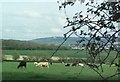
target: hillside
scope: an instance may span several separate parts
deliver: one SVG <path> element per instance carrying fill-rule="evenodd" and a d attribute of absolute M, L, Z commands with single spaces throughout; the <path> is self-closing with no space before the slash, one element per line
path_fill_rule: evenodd
<path fill-rule="evenodd" d="M 64 40 L 64 38 L 62 37 L 50 37 L 46 38 L 40 38 L 31 40 L 30 42 L 33 42 L 41 44 L 54 44 L 58 45 L 62 43 Z M 62 45 L 69 45 L 76 44 L 78 40 L 79 42 L 81 39 L 82 38 L 75 37 L 71 37 L 67 39 L 67 41 Z M 85 40 L 84 44 L 86 42 Z"/>
<path fill-rule="evenodd" d="M 2 40 L 2 49 L 5 50 L 53 50 L 57 49 L 58 45 L 50 44 L 52 45 L 48 44 L 40 44 L 33 42 L 29 41 L 25 41 L 15 40 L 9 39 L 11 40 Z M 61 46 L 60 49 L 67 50 L 65 49 L 70 49 L 70 47 L 65 46 Z"/>
<path fill-rule="evenodd" d="M 30 42 L 32 42 L 40 44 L 53 44 L 57 45 L 61 44 L 64 40 L 64 38 L 62 37 L 50 37 L 46 38 L 41 38 L 30 40 Z M 70 45 L 68 46 L 73 45 L 78 44 L 76 43 L 82 40 L 82 36 L 81 38 L 75 37 L 71 37 L 66 40 L 68 41 L 64 41 L 66 42 L 62 45 Z M 103 44 L 107 42 L 107 40 L 105 38 L 101 38 L 101 41 Z M 83 44 L 89 42 L 86 40 L 85 41 L 80 44 Z M 87 37 L 85 38 L 89 40 L 91 38 Z M 115 40 L 118 41 L 118 39 Z M 108 44 L 107 43 L 107 45 L 108 45 Z"/>
<path fill-rule="evenodd" d="M 27 49 L 25 50 L 29 49 L 27 50 L 35 48 L 39 45 L 37 43 L 33 43 L 28 41 L 24 41 L 16 40 L 8 39 L 10 40 L 2 40 L 2 49 L 6 49 L 11 50 L 18 49 L 20 50 Z"/>
<path fill-rule="evenodd" d="M 45 50 L 49 49 L 47 50 L 53 49 L 51 50 L 55 49 L 53 50 L 57 49 L 57 48 L 64 40 L 64 38 L 62 37 L 49 37 L 47 38 L 40 38 L 27 41 L 15 40 L 9 39 L 11 40 L 2 40 L 2 49 L 13 50 L 15 49 L 20 50 L 33 50 L 40 49 L 44 50 L 47 49 Z M 67 46 L 76 46 L 74 45 L 78 43 L 76 42 L 79 42 L 83 39 L 81 38 L 75 37 L 72 37 L 68 38 L 68 40 L 62 45 L 61 49 L 69 49 L 71 48 Z M 106 43 L 107 40 L 106 40 L 102 38 L 101 41 L 103 44 Z M 86 45 L 87 41 L 86 39 L 85 41 L 83 41 L 81 45 L 85 43 Z M 88 36 L 87 39 L 90 39 Z M 117 39 L 116 41 L 118 41 Z M 107 45 L 109 45 L 108 43 Z"/>

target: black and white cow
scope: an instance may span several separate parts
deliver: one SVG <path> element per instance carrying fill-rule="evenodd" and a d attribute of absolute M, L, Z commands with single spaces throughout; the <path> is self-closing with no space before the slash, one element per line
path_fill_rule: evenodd
<path fill-rule="evenodd" d="M 27 62 L 25 61 L 21 61 L 17 67 L 17 68 L 21 68 L 19 67 L 24 68 L 22 67 L 26 68 Z"/>
<path fill-rule="evenodd" d="M 68 67 L 71 65 L 68 63 L 66 63 L 65 66 Z"/>

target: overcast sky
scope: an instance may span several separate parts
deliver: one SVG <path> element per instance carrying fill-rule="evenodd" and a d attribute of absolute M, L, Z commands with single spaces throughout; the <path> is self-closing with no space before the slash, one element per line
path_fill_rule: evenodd
<path fill-rule="evenodd" d="M 63 36 L 63 34 L 69 29 L 64 29 L 63 27 L 65 24 L 65 16 L 63 12 L 61 11 L 59 11 L 58 7 L 57 0 L 25 0 L 21 0 L 18 2 L 17 2 L 18 0 L 1 0 L 3 1 L 1 5 L 0 3 L 1 10 L 0 11 L 0 15 L 2 18 L 2 20 L 0 20 L 1 25 L 2 24 L 1 28 L 2 26 L 2 37 L 0 37 L 0 38 L 5 39 L 10 39 L 25 40 L 29 40 L 39 38 L 48 37 Z M 77 11 L 85 10 L 85 8 L 84 4 L 76 4 L 75 6 L 71 7 L 69 7 L 67 12 L 68 12 L 70 17 L 72 17 L 74 14 L 74 12 L 79 12 Z"/>

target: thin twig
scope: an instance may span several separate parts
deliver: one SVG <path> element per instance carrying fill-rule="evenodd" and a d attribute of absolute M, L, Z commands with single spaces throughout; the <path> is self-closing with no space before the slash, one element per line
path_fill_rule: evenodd
<path fill-rule="evenodd" d="M 64 43 L 73 33 L 73 32 L 66 38 L 65 38 L 63 42 L 59 45 L 55 51 L 51 56 L 50 58 L 54 56 L 55 54 L 55 52 L 56 54 L 59 49 Z"/>

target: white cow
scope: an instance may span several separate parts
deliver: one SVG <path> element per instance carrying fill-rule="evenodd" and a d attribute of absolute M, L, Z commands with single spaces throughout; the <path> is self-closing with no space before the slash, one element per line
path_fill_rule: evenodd
<path fill-rule="evenodd" d="M 43 68 L 44 67 L 48 67 L 49 69 L 49 63 L 47 62 L 38 62 L 40 63 L 35 62 L 33 63 L 37 66 L 35 67 L 39 67 Z"/>
<path fill-rule="evenodd" d="M 37 66 L 38 63 L 37 62 L 33 62 L 35 63 L 33 64 Z"/>
<path fill-rule="evenodd" d="M 80 63 L 77 65 L 83 67 L 85 65 L 81 63 Z"/>

